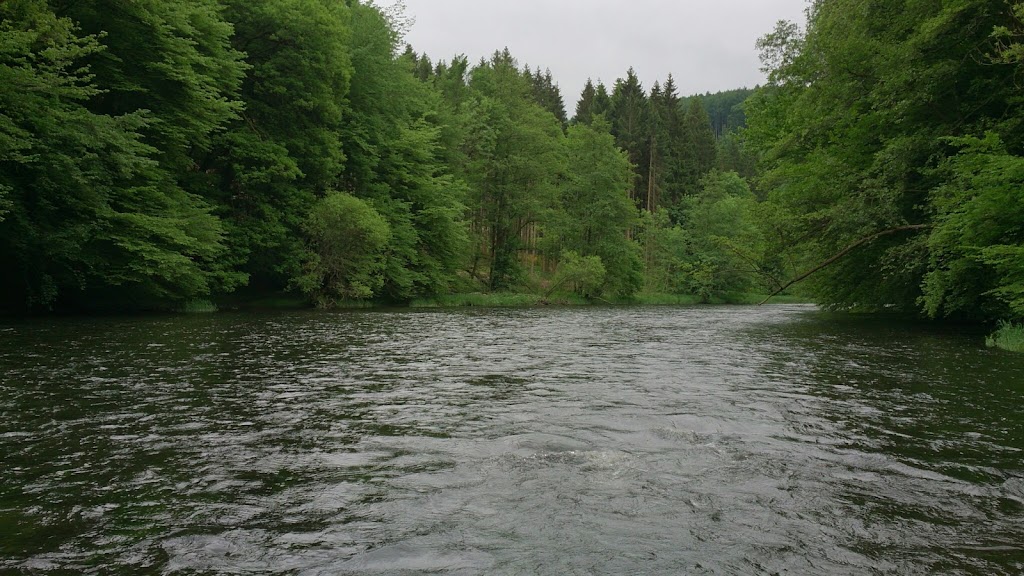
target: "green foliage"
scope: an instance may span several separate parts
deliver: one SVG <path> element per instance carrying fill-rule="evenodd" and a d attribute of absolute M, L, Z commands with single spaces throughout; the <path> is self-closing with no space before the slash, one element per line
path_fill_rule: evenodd
<path fill-rule="evenodd" d="M 91 302 L 96 299 L 117 300 L 120 306 L 151 306 L 158 303 L 204 296 L 217 289 L 229 289 L 242 279 L 223 263 L 222 228 L 203 201 L 181 188 L 160 151 L 144 141 L 160 120 L 144 110 L 131 110 L 119 115 L 97 113 L 104 91 L 85 63 L 106 54 L 99 35 L 83 35 L 70 19 L 57 17 L 42 1 L 20 0 L 0 4 L 0 111 L 0 151 L 0 189 L 8 191 L 9 215 L 0 225 L 0 263 L 6 271 L 5 300 L 33 308 Z"/>
<path fill-rule="evenodd" d="M 684 161 L 685 151 L 688 145 L 688 134 L 681 100 L 677 94 L 673 77 L 669 75 L 663 86 L 657 84 L 652 88 L 650 100 L 651 111 L 650 120 L 650 143 L 645 166 L 646 196 L 643 206 L 650 211 L 656 211 L 662 209 L 674 210 L 685 195 L 694 192 L 686 186 L 687 167 Z"/>
<path fill-rule="evenodd" d="M 0 297 L 20 308 L 77 308 L 110 302 L 122 307 L 199 308 L 248 282 L 247 295 L 300 292 L 322 305 L 371 299 L 404 302 L 451 292 L 568 284 L 579 298 L 632 298 L 637 292 L 691 294 L 704 301 L 735 301 L 844 253 L 808 281 L 820 301 L 836 308 L 921 310 L 934 317 L 1019 320 L 1024 314 L 1024 98 L 1020 98 L 1024 9 L 1020 2 L 836 0 L 814 3 L 806 29 L 784 22 L 759 42 L 770 83 L 750 96 L 743 90 L 681 99 L 672 76 L 646 93 L 632 68 L 613 87 L 587 82 L 568 130 L 561 94 L 550 72 L 520 67 L 507 49 L 472 67 L 464 56 L 438 62 L 398 45 L 406 20 L 359 0 L 159 0 L 72 2 L 9 0 L 0 3 L 0 259 L 6 274 Z"/>
<path fill-rule="evenodd" d="M 650 140 L 649 127 L 649 108 L 646 94 L 634 70 L 630 67 L 625 78 L 617 80 L 610 98 L 610 106 L 607 116 L 612 125 L 611 130 L 619 147 L 627 152 L 630 161 L 642 174 L 647 172 L 643 169 L 649 164 L 645 160 Z M 634 199 L 641 198 L 646 187 L 643 179 L 638 173 L 630 190 L 630 197 Z"/>
<path fill-rule="evenodd" d="M 680 196 L 697 194 L 701 188 L 701 181 L 717 164 L 717 147 L 710 120 L 700 98 L 692 98 L 689 102 L 683 122 L 681 139 L 677 156 L 681 171 L 677 178 L 678 182 L 676 186 L 680 192 Z M 670 210 L 679 206 L 669 206 Z M 678 211 L 672 215 L 678 217 Z"/>
<path fill-rule="evenodd" d="M 552 72 L 548 69 L 543 72 L 538 68 L 532 74 L 527 67 L 523 74 L 531 81 L 534 101 L 543 108 L 553 114 L 563 127 L 568 126 L 568 119 L 566 114 L 564 101 L 559 88 L 553 79 Z"/>
<path fill-rule="evenodd" d="M 596 297 L 600 295 L 605 284 L 606 269 L 599 256 L 582 256 L 576 252 L 566 250 L 560 254 L 558 270 L 552 290 L 564 286 L 571 286 L 572 291 L 581 296 L 589 298 Z"/>
<path fill-rule="evenodd" d="M 733 292 L 743 292 L 758 287 L 758 271 L 754 263 L 761 259 L 763 242 L 756 215 L 757 204 L 745 181 L 734 173 L 713 172 L 704 178 L 702 193 L 684 200 L 681 225 L 671 225 L 664 212 L 646 217 L 643 233 L 649 260 L 649 291 L 696 295 L 706 302 Z"/>
<path fill-rule="evenodd" d="M 329 307 L 337 300 L 358 300 L 371 298 L 384 285 L 387 249 L 392 237 L 389 224 L 375 209 L 365 202 L 344 193 L 330 193 L 314 205 L 304 225 L 304 230 L 309 239 L 309 252 L 303 275 L 295 280 L 297 287 L 310 296 L 318 306 Z"/>
<path fill-rule="evenodd" d="M 196 300 L 187 300 L 177 307 L 176 311 L 185 314 L 207 314 L 217 312 L 218 308 L 216 304 L 208 300 L 202 299 Z"/>
<path fill-rule="evenodd" d="M 933 191 L 930 202 L 935 210 L 934 227 L 928 239 L 930 262 L 924 285 L 923 307 L 930 316 L 953 315 L 1024 316 L 1024 194 L 1024 157 L 1010 155 L 997 135 L 990 133 L 984 139 L 970 138 L 958 139 L 953 142 L 962 146 L 960 153 L 944 161 L 940 168 L 946 183 Z"/>
<path fill-rule="evenodd" d="M 244 53 L 249 69 L 240 92 L 246 111 L 216 137 L 212 151 L 200 164 L 204 195 L 215 202 L 228 227 L 232 264 L 247 272 L 256 286 L 273 291 L 282 289 L 301 274 L 305 251 L 300 228 L 317 198 L 336 185 L 345 161 L 341 139 L 347 93 L 352 73 L 350 39 L 350 13 L 344 3 L 321 0 L 271 0 L 256 3 L 239 0 L 225 0 L 225 15 L 234 27 L 233 46 Z"/>
<path fill-rule="evenodd" d="M 1010 323 L 1003 321 L 995 332 L 986 338 L 986 345 L 991 348 L 998 348 L 1013 352 L 1024 353 L 1024 325 Z"/>
<path fill-rule="evenodd" d="M 570 128 L 565 143 L 567 166 L 566 177 L 561 186 L 559 206 L 546 229 L 545 242 L 554 255 L 566 250 L 575 254 L 598 257 L 606 271 L 601 288 L 609 294 L 627 296 L 636 292 L 642 285 L 643 266 L 639 246 L 629 238 L 630 231 L 638 224 L 637 210 L 627 195 L 632 175 L 631 167 L 626 154 L 616 148 L 607 123 L 599 118 L 591 125 L 579 124 Z"/>
<path fill-rule="evenodd" d="M 907 232 L 880 236 L 815 275 L 810 282 L 820 301 L 835 308 L 915 310 L 921 305 L 928 314 L 988 319 L 1019 297 L 1017 229 L 1000 220 L 992 234 L 1011 234 L 1006 241 L 985 234 L 978 219 L 982 213 L 1017 212 L 1018 202 L 999 191 L 1016 180 L 1014 160 L 1024 144 L 1016 60 L 1006 49 L 1021 26 L 1011 9 L 986 0 L 947 3 L 840 0 L 814 5 L 805 31 L 785 22 L 760 42 L 770 82 L 747 102 L 748 127 L 743 136 L 762 156 L 767 171 L 758 184 L 767 191 L 771 253 L 785 254 L 797 269 L 809 269 L 860 239 L 915 224 L 918 230 L 933 225 L 933 234 Z M 1002 154 L 957 149 L 970 139 L 989 132 L 999 135 L 1006 147 Z"/>
<path fill-rule="evenodd" d="M 591 79 L 588 78 L 577 103 L 574 116 L 572 120 L 572 124 L 591 124 L 594 119 L 594 113 L 596 89 Z"/>
<path fill-rule="evenodd" d="M 565 170 L 562 126 L 555 117 L 532 100 L 532 85 L 518 69 L 516 61 L 507 51 L 495 53 L 490 62 L 483 62 L 471 72 L 471 86 L 475 97 L 472 105 L 476 120 L 467 128 L 468 165 L 464 176 L 470 186 L 469 204 L 474 214 L 473 228 L 476 242 L 489 264 L 488 285 L 493 290 L 506 290 L 521 281 L 520 251 L 523 247 L 523 235 L 526 230 L 545 221 L 558 200 L 556 183 Z"/>
<path fill-rule="evenodd" d="M 127 3 L 114 0 L 58 3 L 61 16 L 76 22 L 82 32 L 99 38 L 105 49 L 86 59 L 96 84 L 104 89 L 88 103 L 93 112 L 114 116 L 144 112 L 149 120 L 140 130 L 144 142 L 153 147 L 162 166 L 175 178 L 181 178 L 194 169 L 197 153 L 210 151 L 213 137 L 227 121 L 236 118 L 243 105 L 236 99 L 246 70 L 241 54 L 230 45 L 233 28 L 222 16 L 220 3 L 215 0 L 139 0 Z"/>
<path fill-rule="evenodd" d="M 438 123 L 438 110 L 443 106 L 439 95 L 409 72 L 407 64 L 395 57 L 397 34 L 387 19 L 373 6 L 355 4 L 352 9 L 352 42 L 357 47 L 352 56 L 354 71 L 349 98 L 349 120 L 342 130 L 344 146 L 349 156 L 342 180 L 347 191 L 356 196 L 371 201 L 390 224 L 392 237 L 382 294 L 393 301 L 406 301 L 414 297 L 447 292 L 455 272 L 464 261 L 468 238 L 464 219 L 466 186 L 445 163 L 445 155 L 441 148 L 445 128 Z"/>
<path fill-rule="evenodd" d="M 688 237 L 681 227 L 670 222 L 665 211 L 655 213 L 643 212 L 640 238 L 645 249 L 646 260 L 645 293 L 690 294 L 688 283 L 689 262 Z"/>
<path fill-rule="evenodd" d="M 708 115 L 712 131 L 716 138 L 721 139 L 731 132 L 737 131 L 745 127 L 746 121 L 743 105 L 744 101 L 753 93 L 753 89 L 743 88 L 741 89 L 729 90 L 713 94 L 709 92 L 699 97 Z M 684 104 L 688 104 L 687 99 L 683 99 Z"/>
<path fill-rule="evenodd" d="M 998 63 L 1019 65 L 1024 64 L 1024 2 L 1014 2 L 1009 4 L 1011 17 L 1006 23 L 995 26 L 992 33 L 992 38 L 997 42 L 993 60 Z"/>

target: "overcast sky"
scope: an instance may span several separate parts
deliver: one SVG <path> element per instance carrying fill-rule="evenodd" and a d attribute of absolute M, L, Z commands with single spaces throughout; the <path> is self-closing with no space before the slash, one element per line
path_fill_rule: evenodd
<path fill-rule="evenodd" d="M 804 10 L 807 0 L 600 0 L 404 0 L 406 16 L 415 19 L 405 39 L 419 53 L 425 52 L 435 61 L 465 53 L 472 63 L 507 46 L 521 64 L 550 69 L 561 89 L 570 117 L 586 78 L 601 79 L 610 88 L 632 65 L 647 89 L 672 72 L 682 96 L 752 86 L 764 82 L 754 42 L 782 19 L 805 23 Z M 380 7 L 392 6 L 396 0 L 376 0 Z"/>

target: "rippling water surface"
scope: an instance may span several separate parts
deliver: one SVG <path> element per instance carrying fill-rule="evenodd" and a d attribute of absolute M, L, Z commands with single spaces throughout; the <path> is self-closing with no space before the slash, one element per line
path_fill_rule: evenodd
<path fill-rule="evenodd" d="M 977 334 L 827 315 L 799 305 L 758 308 L 645 308 L 238 314 L 189 317 L 49 320 L 0 324 L 0 572 L 18 574 L 1016 574 L 1024 572 L 1024 367 L 1022 357 L 986 350 Z"/>

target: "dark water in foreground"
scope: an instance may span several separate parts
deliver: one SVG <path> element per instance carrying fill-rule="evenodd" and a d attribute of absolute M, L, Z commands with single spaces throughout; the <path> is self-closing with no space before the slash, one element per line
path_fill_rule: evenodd
<path fill-rule="evenodd" d="M 0 573 L 26 574 L 1020 574 L 1024 568 L 1024 359 L 983 348 L 979 335 L 824 315 L 801 305 L 758 308 L 467 310 L 415 313 L 286 313 L 138 319 L 56 320 L 0 324 Z"/>

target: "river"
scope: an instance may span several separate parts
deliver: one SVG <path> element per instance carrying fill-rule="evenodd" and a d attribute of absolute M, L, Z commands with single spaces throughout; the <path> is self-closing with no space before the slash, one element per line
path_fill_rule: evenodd
<path fill-rule="evenodd" d="M 833 316 L 806 305 L 760 307 L 622 308 L 242 313 L 144 318 L 10 320 L 0 323 L 0 574 L 51 574 L 1019 574 L 1024 572 L 1024 364 L 1020 356 L 984 349 L 981 334 L 877 318 Z"/>

